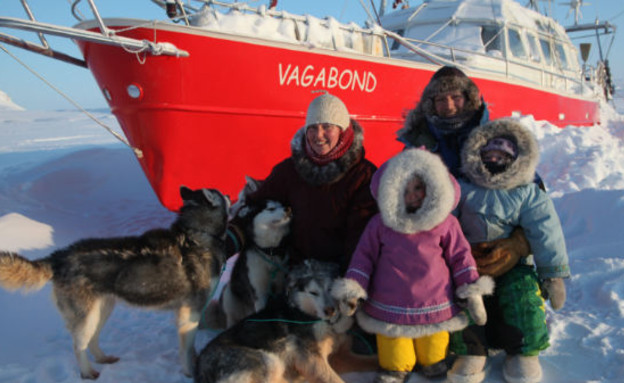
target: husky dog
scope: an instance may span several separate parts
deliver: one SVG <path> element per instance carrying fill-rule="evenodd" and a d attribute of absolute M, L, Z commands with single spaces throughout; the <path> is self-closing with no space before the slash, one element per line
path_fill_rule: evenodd
<path fill-rule="evenodd" d="M 232 204 L 230 211 L 229 218 L 231 219 L 238 215 L 240 209 L 245 206 L 247 196 L 256 191 L 257 191 L 262 182 L 253 178 L 249 176 L 245 176 L 245 180 L 246 182 L 243 188 L 239 191 L 238 198 L 235 203 Z"/>
<path fill-rule="evenodd" d="M 232 382 L 243 383 L 260 383 L 291 382 L 303 378 L 310 382 L 343 383 L 343 381 L 328 363 L 327 356 L 336 349 L 340 336 L 339 332 L 346 330 L 352 322 L 352 318 L 345 318 L 340 315 L 331 293 L 331 288 L 338 275 L 337 265 L 311 261 L 307 261 L 291 270 L 288 275 L 285 296 L 271 298 L 264 309 L 246 318 L 213 339 L 202 351 L 198 357 L 194 372 L 194 383 Z"/>
<path fill-rule="evenodd" d="M 201 309 L 216 286 L 225 259 L 224 238 L 230 201 L 217 190 L 192 190 L 182 186 L 180 192 L 184 203 L 177 219 L 169 229 L 155 229 L 136 237 L 89 239 L 79 241 L 42 259 L 31 261 L 13 253 L 0 252 L 0 285 L 6 289 L 38 290 L 51 280 L 53 284 L 53 297 L 71 335 L 82 378 L 95 379 L 100 375 L 90 364 L 87 354 L 88 348 L 97 363 L 115 363 L 119 358 L 103 353 L 98 344 L 99 333 L 112 311 L 116 300 L 120 299 L 132 305 L 176 311 L 180 346 L 180 357 L 184 373 L 190 376 L 195 356 L 194 341 Z"/>
<path fill-rule="evenodd" d="M 291 209 L 273 201 L 264 201 L 259 203 L 247 205 L 240 210 L 238 214 L 242 228 L 245 234 L 246 242 L 233 267 L 229 283 L 224 287 L 220 302 L 221 308 L 225 315 L 226 327 L 231 327 L 245 317 L 262 309 L 265 305 L 270 294 L 283 292 L 284 276 L 288 259 L 288 247 L 286 243 L 287 235 L 290 231 Z"/>

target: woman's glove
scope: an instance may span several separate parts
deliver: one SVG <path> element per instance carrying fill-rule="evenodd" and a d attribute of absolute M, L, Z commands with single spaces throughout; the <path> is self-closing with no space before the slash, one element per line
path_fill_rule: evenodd
<path fill-rule="evenodd" d="M 518 227 L 511 233 L 510 237 L 492 241 L 479 243 L 472 246 L 472 252 L 478 267 L 479 274 L 495 277 L 501 276 L 514 267 L 522 257 L 527 257 L 530 253 L 530 247 L 524 233 L 523 229 Z"/>
<path fill-rule="evenodd" d="M 541 285 L 543 292 L 544 299 L 549 299 L 553 310 L 557 310 L 561 309 L 564 305 L 566 298 L 566 291 L 564 282 L 562 278 L 550 278 L 542 281 Z"/>

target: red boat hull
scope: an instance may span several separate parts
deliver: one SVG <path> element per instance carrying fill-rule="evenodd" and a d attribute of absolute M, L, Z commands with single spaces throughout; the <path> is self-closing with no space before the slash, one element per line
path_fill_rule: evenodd
<path fill-rule="evenodd" d="M 180 186 L 217 188 L 235 199 L 246 175 L 261 179 L 267 176 L 273 165 L 290 154 L 290 139 L 304 122 L 307 105 L 316 96 L 312 90 L 326 89 L 343 100 L 352 115 L 364 127 L 366 156 L 378 165 L 403 148 L 396 140 L 395 133 L 402 125 L 405 112 L 413 107 L 437 66 L 310 48 L 300 45 L 239 38 L 206 31 L 191 33 L 173 25 L 157 29 L 138 28 L 123 32 L 123 36 L 169 43 L 190 53 L 190 57 L 182 58 L 133 54 L 121 48 L 89 42 L 78 43 L 93 75 L 109 101 L 109 105 L 130 143 L 144 153 L 139 162 L 162 204 L 172 210 L 178 209 L 181 202 L 178 191 Z M 598 122 L 599 106 L 596 100 L 568 96 L 494 77 L 489 78 L 469 73 L 482 91 L 492 118 L 531 113 L 537 120 L 545 120 L 562 127 L 569 125 L 591 125 Z M 131 84 L 140 89 L 140 95 L 134 99 L 126 91 Z"/>

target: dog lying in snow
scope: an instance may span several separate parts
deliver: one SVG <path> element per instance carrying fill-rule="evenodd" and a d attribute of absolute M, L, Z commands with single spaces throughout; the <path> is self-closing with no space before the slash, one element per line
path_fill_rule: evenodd
<path fill-rule="evenodd" d="M 216 337 L 203 349 L 198 357 L 194 372 L 194 383 L 223 383 L 227 382 L 252 383 L 292 382 L 302 378 L 310 382 L 344 383 L 328 362 L 328 357 L 343 341 L 343 334 L 352 324 L 352 318 L 341 314 L 336 299 L 332 294 L 332 286 L 338 275 L 338 269 L 336 265 L 309 260 L 291 270 L 288 275 L 285 296 L 271 298 L 263 309 L 239 322 Z"/>

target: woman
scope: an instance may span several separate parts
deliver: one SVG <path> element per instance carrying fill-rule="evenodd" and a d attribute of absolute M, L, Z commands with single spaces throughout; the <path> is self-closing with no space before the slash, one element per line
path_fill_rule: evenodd
<path fill-rule="evenodd" d="M 360 236 L 370 217 L 378 211 L 370 192 L 369 187 L 372 176 L 376 170 L 376 166 L 366 159 L 363 144 L 363 130 L 355 120 L 351 119 L 344 103 L 338 98 L 326 92 L 313 100 L 308 107 L 305 125 L 296 132 L 291 142 L 291 156 L 278 163 L 256 191 L 246 198 L 250 201 L 268 199 L 277 201 L 292 208 L 293 214 L 291 233 L 294 252 L 290 259 L 290 264 L 296 264 L 305 259 L 314 259 L 338 263 L 344 272 Z M 239 243 L 244 240 L 233 221 L 230 232 Z M 239 246 L 234 246 L 236 241 L 230 241 L 230 253 L 237 253 Z"/>

